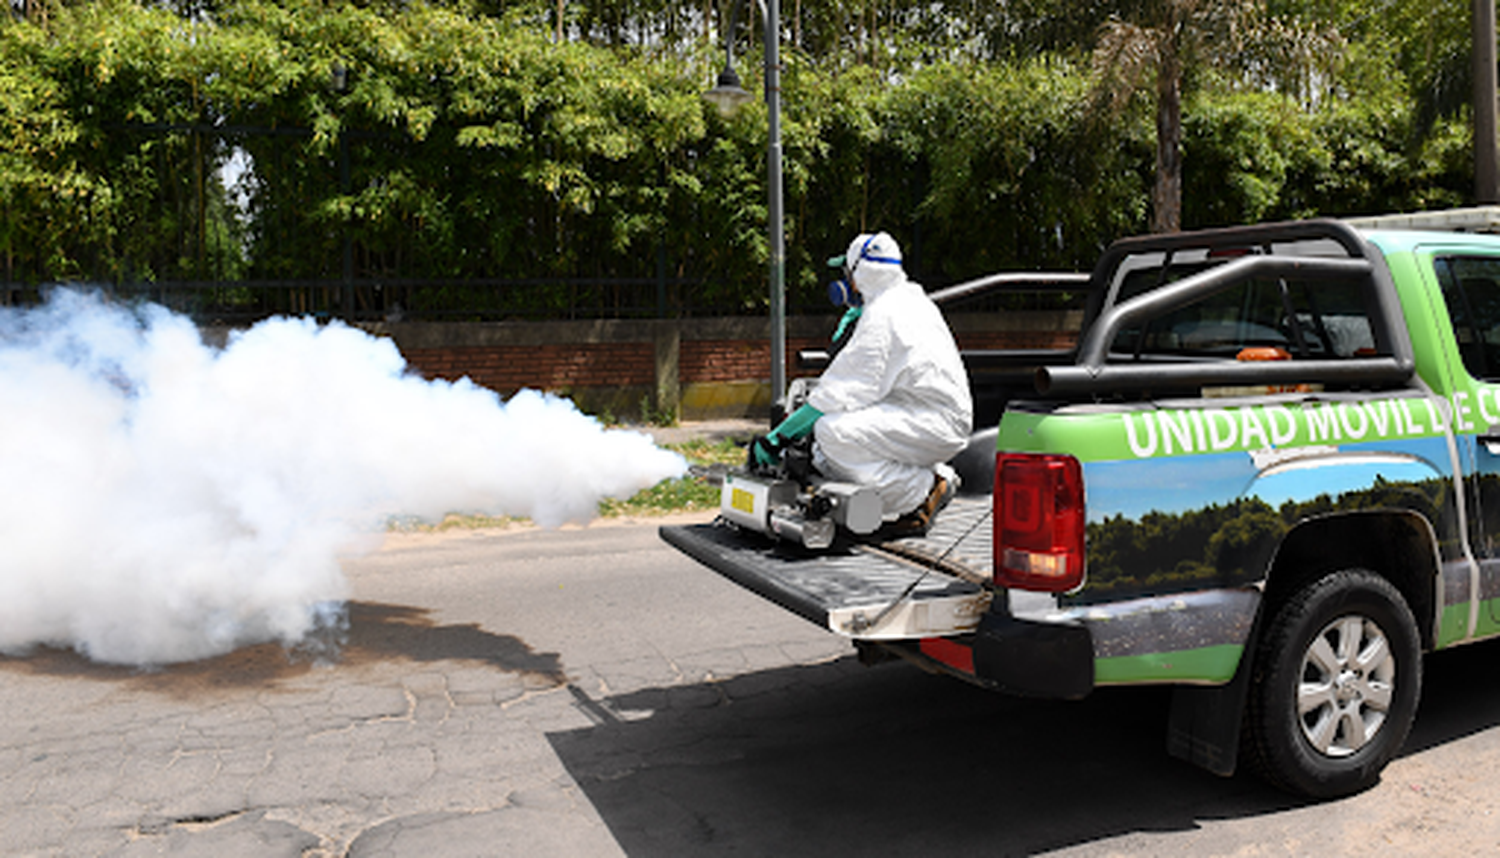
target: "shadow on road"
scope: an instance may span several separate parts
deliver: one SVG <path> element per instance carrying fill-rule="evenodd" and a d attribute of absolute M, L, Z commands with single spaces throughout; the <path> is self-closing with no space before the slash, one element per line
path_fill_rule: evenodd
<path fill-rule="evenodd" d="M 595 710 L 616 713 L 594 727 L 547 737 L 627 854 L 638 856 L 878 854 L 892 856 L 1031 854 L 1135 833 L 1191 831 L 1212 820 L 1247 818 L 1301 806 L 1246 774 L 1223 780 L 1166 756 L 1164 736 L 1170 690 L 1159 688 L 1101 689 L 1082 702 L 1054 702 L 1013 699 L 895 664 L 867 670 L 846 659 L 830 665 L 784 668 L 686 688 L 654 689 L 592 702 Z M 1476 688 L 1472 678 L 1496 648 L 1478 646 L 1430 659 L 1428 697 L 1406 752 L 1415 753 L 1500 724 L 1500 688 Z"/>
<path fill-rule="evenodd" d="M 563 667 L 557 653 L 535 653 L 521 638 L 484 631 L 476 624 L 438 625 L 424 608 L 352 601 L 347 607 L 347 627 L 318 637 L 292 650 L 274 643 L 247 646 L 214 658 L 149 668 L 94 663 L 73 650 L 39 647 L 23 657 L 0 657 L 0 670 L 128 683 L 148 691 L 186 697 L 217 689 L 262 688 L 302 676 L 314 670 L 351 668 L 373 663 L 402 660 L 420 662 L 451 660 L 475 662 L 524 676 L 529 686 L 554 687 L 565 683 Z"/>
<path fill-rule="evenodd" d="M 1500 658 L 1500 639 L 1460 647 L 1428 655 L 1424 662 L 1424 680 L 1421 700 L 1416 722 L 1403 750 L 1403 755 L 1415 754 L 1500 725 L 1500 683 L 1493 682 L 1496 660 Z"/>

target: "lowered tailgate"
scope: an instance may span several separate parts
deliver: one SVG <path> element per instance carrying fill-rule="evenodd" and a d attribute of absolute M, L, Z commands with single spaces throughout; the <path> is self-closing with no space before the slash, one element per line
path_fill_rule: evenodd
<path fill-rule="evenodd" d="M 940 516 L 928 536 L 877 543 L 840 541 L 830 550 L 814 552 L 718 522 L 710 524 L 663 526 L 659 533 L 665 541 L 719 573 L 767 599 L 841 635 L 865 640 L 896 640 L 957 634 L 973 630 L 988 607 L 992 594 L 987 585 L 992 575 L 990 501 L 986 498 L 958 498 Z"/>

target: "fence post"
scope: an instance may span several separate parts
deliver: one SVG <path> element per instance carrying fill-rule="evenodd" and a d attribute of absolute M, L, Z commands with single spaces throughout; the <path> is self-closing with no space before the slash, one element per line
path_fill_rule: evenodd
<path fill-rule="evenodd" d="M 665 319 L 667 314 L 666 260 L 665 240 L 661 240 L 658 245 L 656 265 L 657 308 L 656 317 L 660 319 Z"/>
<path fill-rule="evenodd" d="M 677 423 L 680 418 L 680 353 L 681 329 L 679 320 L 661 320 L 655 322 L 655 401 L 654 406 L 657 418 L 670 423 Z"/>

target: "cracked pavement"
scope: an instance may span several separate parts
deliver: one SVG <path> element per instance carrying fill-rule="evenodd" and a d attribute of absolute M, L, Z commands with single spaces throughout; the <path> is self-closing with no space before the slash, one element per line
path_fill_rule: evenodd
<path fill-rule="evenodd" d="M 653 522 L 555 531 L 515 530 L 388 538 L 382 551 L 344 564 L 353 586 L 347 634 L 288 653 L 274 644 L 245 648 L 220 658 L 148 671 L 94 665 L 72 653 L 46 650 L 0 659 L 0 823 L 6 856 L 317 856 L 653 856 L 760 855 L 815 858 L 832 854 L 1299 855 L 1408 855 L 1487 853 L 1500 847 L 1500 801 L 1487 774 L 1500 764 L 1500 687 L 1483 683 L 1497 646 L 1478 643 L 1427 659 L 1422 708 L 1407 747 L 1375 788 L 1340 802 L 1295 802 L 1248 777 L 1220 779 L 1168 758 L 1163 749 L 1168 692 L 1159 688 L 1098 690 L 1083 702 L 1029 701 L 993 694 L 901 664 L 864 669 L 844 641 L 724 581 L 663 545 Z"/>
<path fill-rule="evenodd" d="M 609 695 L 661 688 L 663 707 L 713 701 L 671 700 L 674 694 L 704 697 L 692 684 L 789 658 L 783 647 L 744 651 L 717 640 L 710 651 L 680 650 L 682 614 L 692 627 L 704 619 L 691 591 L 714 586 L 711 576 L 695 574 L 664 602 L 639 588 L 640 573 L 620 568 L 645 552 L 660 553 L 654 526 L 603 526 L 571 531 L 478 532 L 453 535 L 393 535 L 382 552 L 345 563 L 355 592 L 347 635 L 335 656 L 265 644 L 206 661 L 147 671 L 92 664 L 74 653 L 44 649 L 0 660 L 0 820 L 9 855 L 415 856 L 621 854 L 621 850 L 545 736 L 642 715 L 611 712 L 602 701 Z M 766 605 L 762 622 L 783 626 L 803 659 L 832 659 L 846 650 L 829 636 Z"/>

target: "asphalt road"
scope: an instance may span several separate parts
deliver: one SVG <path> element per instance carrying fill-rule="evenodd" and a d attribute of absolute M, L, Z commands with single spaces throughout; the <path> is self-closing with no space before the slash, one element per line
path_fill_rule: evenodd
<path fill-rule="evenodd" d="M 865 669 L 835 637 L 756 598 L 670 551 L 652 525 L 393 537 L 378 554 L 345 563 L 355 591 L 346 638 L 289 654 L 274 646 L 253 647 L 212 661 L 145 672 L 92 665 L 69 653 L 42 651 L 0 662 L 0 855 L 363 856 L 633 856 L 1226 855 L 1485 854 L 1500 846 L 1500 687 L 1494 667 L 1500 648 L 1480 644 L 1429 658 L 1424 703 L 1408 747 L 1375 789 L 1339 802 L 1305 805 L 1245 777 L 1222 780 L 1165 757 L 1165 690 L 1104 690 L 1077 704 L 1004 698 L 897 663 Z"/>

